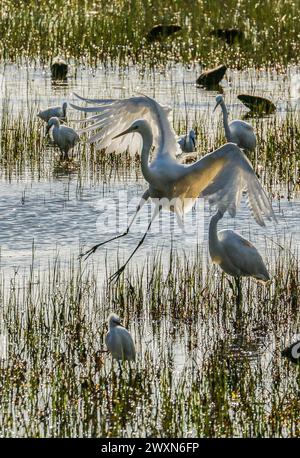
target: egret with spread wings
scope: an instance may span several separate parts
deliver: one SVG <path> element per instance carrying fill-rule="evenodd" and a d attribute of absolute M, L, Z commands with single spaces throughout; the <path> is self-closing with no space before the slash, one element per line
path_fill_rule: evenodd
<path fill-rule="evenodd" d="M 133 154 L 141 150 L 141 167 L 143 175 L 148 184 L 148 188 L 144 193 L 131 222 L 125 232 L 106 241 L 99 243 L 82 255 L 87 257 L 96 251 L 99 247 L 110 241 L 115 240 L 128 234 L 131 226 L 141 208 L 150 197 L 155 203 L 155 208 L 147 229 L 140 241 L 123 266 L 112 276 L 111 280 L 119 277 L 132 257 L 143 242 L 153 221 L 164 206 L 177 214 L 178 218 L 182 218 L 184 214 L 191 209 L 196 199 L 200 196 L 206 197 L 222 212 L 227 210 L 232 217 L 236 215 L 236 210 L 240 203 L 243 191 L 248 193 L 248 203 L 254 218 L 259 225 L 264 226 L 264 218 L 269 220 L 276 219 L 267 196 L 253 170 L 251 163 L 237 145 L 228 143 L 211 153 L 207 154 L 195 163 L 188 165 L 177 163 L 176 156 L 179 147 L 175 133 L 169 119 L 171 109 L 160 104 L 150 97 L 142 95 L 125 99 L 119 99 L 103 100 L 78 98 L 94 106 L 83 107 L 71 104 L 73 108 L 84 112 L 96 114 L 83 120 L 91 125 L 81 130 L 81 132 L 97 131 L 89 139 L 89 143 L 95 143 L 97 149 L 104 149 L 108 152 L 120 152 L 128 149 Z M 150 163 L 150 154 L 154 146 L 154 158 Z"/>

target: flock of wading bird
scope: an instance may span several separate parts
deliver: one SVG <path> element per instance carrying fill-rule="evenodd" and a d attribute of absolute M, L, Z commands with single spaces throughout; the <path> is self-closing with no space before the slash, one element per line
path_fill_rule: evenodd
<path fill-rule="evenodd" d="M 47 123 L 47 132 L 51 129 L 53 141 L 59 147 L 63 159 L 68 159 L 69 151 L 79 142 L 79 134 L 92 133 L 87 141 L 99 150 L 106 150 L 107 153 L 128 151 L 132 154 L 141 154 L 141 168 L 147 187 L 125 232 L 97 244 L 79 256 L 86 259 L 100 247 L 108 243 L 126 236 L 144 204 L 151 198 L 155 204 L 154 209 L 146 231 L 124 264 L 109 278 L 110 282 L 118 279 L 131 259 L 142 244 L 154 220 L 163 209 L 174 212 L 181 223 L 184 216 L 193 206 L 198 197 L 207 198 L 217 211 L 211 219 L 209 227 L 209 250 L 212 261 L 220 266 L 223 271 L 235 279 L 237 305 L 242 301 L 241 277 L 251 277 L 262 283 L 270 282 L 270 275 L 260 254 L 253 244 L 231 229 L 218 231 L 218 224 L 227 210 L 231 217 L 235 217 L 243 195 L 247 193 L 247 202 L 253 217 L 260 226 L 265 226 L 265 219 L 276 222 L 276 218 L 270 201 L 256 175 L 246 153 L 256 147 L 256 136 L 252 126 L 243 120 L 234 120 L 229 122 L 227 109 L 222 95 L 217 95 L 215 110 L 219 105 L 222 110 L 226 144 L 191 164 L 187 164 L 179 157 L 183 154 L 196 151 L 197 144 L 195 131 L 191 130 L 188 134 L 180 137 L 176 135 L 170 120 L 171 108 L 163 105 L 147 95 L 140 95 L 124 99 L 90 99 L 74 94 L 81 101 L 86 102 L 85 107 L 69 103 L 72 108 L 91 115 L 77 122 L 86 124 L 79 132 L 61 123 L 66 120 L 67 103 L 40 111 L 37 115 Z M 108 321 L 109 329 L 106 339 L 107 348 L 117 361 L 135 359 L 135 346 L 130 333 L 121 325 L 119 316 L 111 314 Z M 300 360 L 300 342 L 297 342 L 283 351 L 283 355 L 295 363 Z M 252 104 L 261 102 L 257 98 Z"/>

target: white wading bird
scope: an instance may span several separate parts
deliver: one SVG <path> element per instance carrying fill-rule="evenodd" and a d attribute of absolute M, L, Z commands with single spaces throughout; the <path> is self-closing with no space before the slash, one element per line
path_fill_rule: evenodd
<path fill-rule="evenodd" d="M 220 105 L 222 109 L 223 117 L 224 131 L 225 129 L 225 136 L 228 142 L 236 143 L 241 149 L 250 150 L 254 150 L 256 146 L 256 137 L 252 126 L 248 123 L 242 120 L 234 120 L 228 123 L 228 114 L 224 99 L 222 95 L 216 95 L 216 105 L 213 111 Z"/>
<path fill-rule="evenodd" d="M 118 362 L 126 360 L 131 361 L 135 361 L 136 352 L 135 351 L 135 346 L 131 335 L 127 329 L 122 326 L 120 320 L 119 316 L 112 312 L 109 316 L 108 321 L 109 331 L 106 336 L 105 341 L 108 350 L 112 355 L 113 358 L 118 360 Z"/>
<path fill-rule="evenodd" d="M 209 250 L 212 261 L 220 266 L 223 271 L 229 275 L 235 277 L 238 291 L 238 302 L 241 298 L 240 279 L 242 277 L 252 277 L 261 282 L 266 282 L 270 280 L 270 277 L 263 260 L 256 248 L 247 240 L 237 233 L 231 230 L 225 230 L 217 231 L 217 226 L 218 222 L 223 216 L 223 212 L 219 210 L 211 219 L 209 227 Z"/>
<path fill-rule="evenodd" d="M 69 127 L 64 125 L 60 125 L 60 121 L 57 117 L 53 117 L 48 121 L 47 130 L 47 134 L 53 126 L 52 133 L 53 139 L 55 143 L 59 148 L 61 152 L 61 156 L 65 159 L 67 159 L 69 150 L 75 146 L 79 140 L 79 136 L 75 130 Z"/>
<path fill-rule="evenodd" d="M 177 163 L 176 156 L 179 148 L 175 133 L 168 118 L 171 108 L 161 105 L 151 98 L 143 95 L 126 99 L 114 100 L 81 99 L 89 103 L 93 103 L 98 106 L 82 107 L 70 104 L 73 108 L 86 112 L 94 112 L 99 113 L 83 121 L 94 123 L 81 131 L 85 132 L 100 129 L 88 139 L 91 144 L 97 142 L 96 148 L 102 149 L 106 148 L 108 152 L 121 152 L 127 149 L 134 154 L 138 151 L 142 142 L 141 163 L 142 173 L 149 186 L 143 195 L 131 222 L 124 233 L 96 245 L 82 255 L 87 257 L 96 251 L 98 247 L 110 241 L 115 240 L 128 234 L 130 228 L 137 214 L 147 200 L 151 197 L 156 203 L 151 220 L 145 233 L 123 266 L 119 268 L 117 272 L 110 277 L 110 281 L 119 277 L 132 257 L 143 242 L 153 222 L 163 207 L 175 213 L 180 218 L 191 209 L 195 201 L 199 196 L 208 197 L 211 204 L 215 204 L 221 211 L 227 210 L 234 218 L 244 190 L 248 192 L 248 202 L 254 218 L 259 225 L 264 226 L 264 218 L 276 220 L 270 203 L 246 156 L 235 144 L 228 143 L 211 153 L 207 154 L 195 163 L 188 165 Z M 153 145 L 155 149 L 153 161 L 149 164 L 149 157 Z"/>
<path fill-rule="evenodd" d="M 196 134 L 195 132 L 192 128 L 189 133 L 185 135 L 180 136 L 178 142 L 179 145 L 182 151 L 182 152 L 187 153 L 195 152 L 197 147 Z"/>
<path fill-rule="evenodd" d="M 64 102 L 62 106 L 56 106 L 50 107 L 44 110 L 41 110 L 37 115 L 39 118 L 46 122 L 48 122 L 52 117 L 56 117 L 62 120 L 66 118 L 67 102 Z"/>

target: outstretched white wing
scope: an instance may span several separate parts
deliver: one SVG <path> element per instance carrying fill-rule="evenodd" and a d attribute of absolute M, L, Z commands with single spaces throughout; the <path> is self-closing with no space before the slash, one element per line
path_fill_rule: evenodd
<path fill-rule="evenodd" d="M 254 171 L 250 162 L 243 152 L 234 143 L 227 143 L 215 151 L 206 155 L 194 164 L 186 167 L 184 176 L 176 183 L 176 188 L 181 189 L 190 189 L 191 194 L 209 198 L 210 204 L 217 206 L 222 212 L 227 210 L 233 218 L 236 214 L 236 210 L 240 203 L 243 191 L 247 192 L 248 200 L 248 204 L 254 218 L 259 225 L 264 226 L 264 217 L 269 220 L 276 220 L 271 204 Z"/>
<path fill-rule="evenodd" d="M 81 121 L 91 124 L 79 132 L 89 132 L 94 133 L 88 138 L 89 143 L 95 143 L 97 149 L 106 149 L 107 153 L 114 152 L 123 152 L 127 150 L 132 154 L 141 151 L 141 136 L 138 134 L 131 134 L 115 139 L 112 138 L 125 130 L 129 128 L 132 123 L 138 119 L 145 119 L 150 123 L 153 134 L 153 144 L 156 149 L 157 155 L 161 155 L 168 154 L 174 157 L 180 150 L 176 140 L 176 136 L 169 119 L 171 111 L 169 107 L 160 104 L 150 97 L 142 95 L 124 99 L 86 99 L 75 94 L 80 99 L 94 106 L 82 107 L 69 103 L 72 108 L 88 113 L 97 113 L 94 115 Z"/>

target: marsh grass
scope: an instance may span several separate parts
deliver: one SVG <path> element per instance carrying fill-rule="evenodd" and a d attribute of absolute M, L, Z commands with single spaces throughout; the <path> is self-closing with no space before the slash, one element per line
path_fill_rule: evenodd
<path fill-rule="evenodd" d="M 241 0 L 231 0 L 226 2 L 226 15 L 217 0 L 209 1 L 203 0 L 192 3 L 181 0 L 155 1 L 137 0 L 129 2 L 122 0 L 116 0 L 112 2 L 88 0 L 51 0 L 36 2 L 32 0 L 21 2 L 14 0 L 2 0 L 0 10 L 1 57 L 5 60 L 15 60 L 19 58 L 40 59 L 47 63 L 57 55 L 94 65 L 102 62 L 107 65 L 116 63 L 123 66 L 133 62 L 148 66 L 164 64 L 169 61 L 179 61 L 187 64 L 195 60 L 199 61 L 206 67 L 222 62 L 232 67 L 264 66 L 273 65 L 278 68 L 299 61 L 298 42 L 300 29 L 297 2 L 290 1 L 282 2 Z M 152 27 L 160 23 L 179 24 L 183 30 L 161 43 L 146 44 L 145 36 Z M 210 35 L 212 29 L 236 27 L 242 29 L 245 35 L 244 41 L 233 46 L 228 46 L 221 40 Z"/>
<path fill-rule="evenodd" d="M 200 247 L 194 256 L 180 256 L 170 250 L 168 263 L 163 262 L 161 251 L 148 258 L 142 270 L 129 268 L 116 286 L 103 289 L 94 264 L 79 264 L 71 258 L 68 268 L 62 267 L 58 257 L 50 263 L 47 271 L 40 271 L 33 263 L 29 271 L 10 275 L 2 272 L 0 294 L 0 334 L 2 339 L 0 369 L 1 403 L 0 436 L 79 436 L 128 437 L 151 436 L 164 437 L 299 436 L 298 370 L 281 358 L 280 351 L 299 327 L 299 260 L 296 253 L 291 253 L 288 247 L 267 260 L 274 268 L 272 283 L 264 288 L 247 279 L 243 284 L 244 304 L 242 313 L 237 315 L 234 293 L 228 286 L 228 279 L 207 260 L 207 254 Z M 103 350 L 107 316 L 110 310 L 117 311 L 133 334 L 138 348 L 137 362 L 130 368 L 125 363 L 122 373 Z"/>
<path fill-rule="evenodd" d="M 80 143 L 74 150 L 68 162 L 61 161 L 58 149 L 45 134 L 45 125 L 36 116 L 38 106 L 29 103 L 28 113 L 19 112 L 15 114 L 12 108 L 12 101 L 9 99 L 3 104 L 0 123 L 1 141 L 0 165 L 4 175 L 8 179 L 15 178 L 48 179 L 68 174 L 78 181 L 79 189 L 87 182 L 97 184 L 118 181 L 142 179 L 139 156 L 134 157 L 127 153 L 121 154 L 107 154 L 86 143 L 86 137 L 82 135 Z M 296 196 L 299 192 L 300 137 L 299 118 L 297 112 L 290 112 L 284 119 L 275 116 L 267 118 L 253 118 L 251 122 L 257 135 L 258 145 L 255 152 L 247 153 L 262 183 L 270 193 L 279 197 L 283 195 L 290 199 Z M 200 158 L 203 155 L 223 145 L 226 141 L 221 119 L 212 130 L 210 120 L 205 113 L 196 113 L 192 124 L 197 132 L 198 144 L 196 157 Z M 185 132 L 186 121 L 178 114 L 174 119 L 176 132 L 181 133 Z M 79 124 L 74 124 L 75 130 Z"/>

